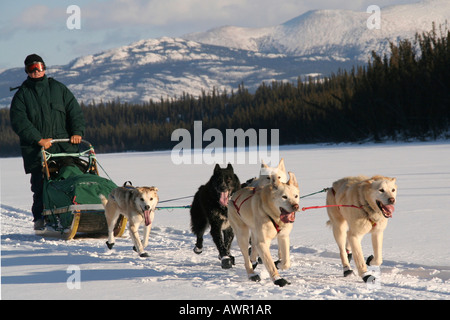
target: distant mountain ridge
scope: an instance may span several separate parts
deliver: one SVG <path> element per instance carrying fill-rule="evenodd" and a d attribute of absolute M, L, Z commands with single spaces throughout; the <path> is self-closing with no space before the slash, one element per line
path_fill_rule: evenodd
<path fill-rule="evenodd" d="M 215 88 L 231 92 L 242 83 L 252 91 L 263 82 L 280 81 L 296 81 L 298 77 L 304 78 L 310 75 L 327 75 L 340 69 L 347 69 L 356 64 L 366 64 L 372 50 L 382 54 L 388 51 L 390 41 L 414 37 L 415 33 L 429 31 L 434 21 L 437 26 L 446 24 L 446 18 L 450 16 L 450 0 L 427 0 L 414 4 L 381 8 L 381 30 L 369 30 L 366 23 L 370 13 L 344 10 L 322 10 L 310 11 L 280 25 L 262 28 L 245 28 L 233 26 L 222 27 L 203 32 L 185 35 L 181 38 L 164 38 L 143 40 L 121 47 L 77 58 L 63 66 L 49 66 L 47 74 L 64 83 L 72 90 L 77 98 L 85 103 L 114 100 L 118 98 L 122 101 L 137 102 L 180 96 L 184 93 L 199 95 L 203 90 L 208 92 Z M 14 92 L 9 92 L 8 88 L 20 85 L 26 77 L 22 67 L 0 71 L 0 107 L 9 106 Z"/>
<path fill-rule="evenodd" d="M 372 50 L 382 53 L 388 52 L 389 42 L 407 38 L 413 38 L 415 34 L 430 31 L 434 22 L 436 26 L 446 25 L 450 16 L 450 0 L 426 0 L 414 4 L 393 6 L 380 9 L 380 29 L 368 29 L 367 20 L 372 16 L 372 12 L 358 12 L 346 10 L 317 10 L 309 11 L 280 25 L 263 28 L 243 28 L 231 26 L 220 27 L 208 31 L 188 34 L 182 37 L 199 42 L 267 53 L 280 53 L 292 56 L 315 55 L 323 55 L 360 60 L 366 62 Z"/>
<path fill-rule="evenodd" d="M 159 39 L 142 40 L 131 44 L 99 53 L 80 57 L 63 66 L 49 66 L 46 74 L 68 85 L 78 100 L 86 103 L 116 100 L 133 102 L 158 101 L 162 98 L 174 98 L 186 93 L 197 96 L 204 91 L 209 92 L 214 88 L 230 92 L 242 83 L 251 90 L 256 89 L 262 82 L 283 81 L 295 81 L 300 77 L 304 78 L 310 75 L 327 74 L 332 70 L 350 67 L 354 64 L 350 61 L 336 60 L 332 58 L 308 56 L 298 57 L 279 54 L 265 53 L 205 44 L 179 38 L 164 37 Z M 14 92 L 9 92 L 7 88 L 19 86 L 26 77 L 21 67 L 3 71 L 0 75 L 0 108 L 9 106 Z"/>

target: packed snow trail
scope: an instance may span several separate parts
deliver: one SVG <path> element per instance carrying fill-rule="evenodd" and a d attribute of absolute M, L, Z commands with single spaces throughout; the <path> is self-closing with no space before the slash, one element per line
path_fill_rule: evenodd
<path fill-rule="evenodd" d="M 273 284 L 263 266 L 257 267 L 262 279 L 257 284 L 248 280 L 237 244 L 233 242 L 232 251 L 237 263 L 230 271 L 221 269 L 216 249 L 209 234 L 205 237 L 204 252 L 198 256 L 193 251 L 195 239 L 189 228 L 189 209 L 157 210 L 148 248 L 149 258 L 141 258 L 134 252 L 127 231 L 123 238 L 118 238 L 113 251 L 106 250 L 106 237 L 92 238 L 79 238 L 67 241 L 36 236 L 32 228 L 30 205 L 29 176 L 24 175 L 20 158 L 1 159 L 1 268 L 1 299 L 145 299 L 160 300 L 175 299 L 278 300 L 316 299 L 323 300 L 403 299 L 450 300 L 450 256 L 448 242 L 448 230 L 450 226 L 447 209 L 450 205 L 450 173 L 447 160 L 450 156 L 449 143 L 419 143 L 407 144 L 341 146 L 302 146 L 281 148 L 279 155 L 285 159 L 287 169 L 294 172 L 299 179 L 301 195 L 324 189 L 336 179 L 349 174 L 383 174 L 397 177 L 399 190 L 395 214 L 385 232 L 381 278 L 378 286 L 368 286 L 357 276 L 344 278 L 336 244 L 331 231 L 325 224 L 328 219 L 325 209 L 311 210 L 298 213 L 291 236 L 291 268 L 280 273 L 292 284 L 281 288 Z M 158 185 L 161 201 L 192 194 L 212 175 L 212 165 L 172 165 L 169 152 L 98 155 L 98 159 L 117 183 L 130 180 L 136 185 Z M 234 166 L 242 181 L 259 173 L 259 164 Z M 325 203 L 324 195 L 318 194 L 303 200 L 301 206 L 320 205 Z M 364 256 L 372 254 L 369 235 L 363 241 Z M 270 250 L 276 258 L 277 248 L 275 240 Z M 179 205 L 189 204 L 189 199 L 173 203 Z M 380 155 L 389 155 L 390 160 L 380 161 Z"/>
<path fill-rule="evenodd" d="M 343 278 L 338 253 L 295 245 L 291 247 L 292 265 L 288 271 L 281 272 L 292 284 L 281 289 L 273 284 L 263 266 L 257 266 L 262 278 L 258 284 L 247 279 L 240 252 L 234 247 L 236 265 L 230 270 L 222 270 L 211 237 L 205 239 L 205 252 L 199 256 L 193 253 L 193 236 L 190 231 L 169 227 L 155 227 L 152 232 L 148 249 L 151 258 L 139 258 L 131 248 L 131 240 L 128 236 L 117 240 L 115 248 L 110 252 L 105 246 L 106 237 L 91 239 L 84 238 L 67 241 L 55 239 L 45 239 L 32 234 L 32 224 L 28 221 L 29 213 L 9 207 L 2 207 L 2 228 L 10 231 L 2 235 L 2 299 L 34 298 L 59 299 L 217 299 L 403 299 L 450 299 L 450 267 L 427 266 L 384 261 L 378 287 L 366 285 L 356 276 Z M 68 289 L 72 266 L 77 266 L 81 271 L 81 289 Z M 272 254 L 276 256 L 276 246 L 272 245 Z M 109 291 L 114 287 L 121 289 Z"/>

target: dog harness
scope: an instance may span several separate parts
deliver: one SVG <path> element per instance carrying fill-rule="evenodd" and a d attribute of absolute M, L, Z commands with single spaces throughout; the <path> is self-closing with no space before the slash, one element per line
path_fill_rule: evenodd
<path fill-rule="evenodd" d="M 237 204 L 238 199 L 239 199 L 242 194 L 241 194 L 234 200 L 232 200 L 232 202 L 239 216 L 241 216 L 240 211 L 241 206 L 248 200 L 253 197 L 256 192 L 256 188 L 254 187 L 252 187 L 252 193 L 240 203 L 240 205 Z M 281 230 L 278 224 L 276 224 L 274 220 L 269 216 L 269 218 L 273 224 L 278 234 Z"/>
<path fill-rule="evenodd" d="M 373 228 L 378 224 L 376 222 L 372 220 L 368 217 L 367 218 L 372 225 L 372 229 Z M 362 210 L 363 210 L 363 206 L 359 206 L 361 207 L 353 206 L 353 205 L 350 207 L 358 208 Z M 336 194 L 336 193 L 334 189 L 335 188 L 331 188 L 333 195 L 334 197 Z M 338 204 L 338 209 L 340 209 L 339 206 Z"/>
<path fill-rule="evenodd" d="M 234 200 L 232 200 L 232 202 L 240 217 L 240 209 L 243 204 L 248 200 L 253 197 L 256 192 L 256 188 L 254 187 L 253 186 L 251 195 L 250 195 L 241 202 L 239 206 L 237 204 L 238 199 L 240 198 L 242 194 L 241 194 Z"/>

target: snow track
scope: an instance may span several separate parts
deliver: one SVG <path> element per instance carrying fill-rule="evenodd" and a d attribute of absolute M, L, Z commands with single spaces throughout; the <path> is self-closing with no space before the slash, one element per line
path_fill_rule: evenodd
<path fill-rule="evenodd" d="M 355 276 L 343 278 L 338 253 L 318 250 L 308 247 L 292 246 L 291 253 L 292 267 L 280 273 L 292 284 L 282 288 L 273 285 L 263 266 L 258 264 L 257 270 L 263 279 L 258 284 L 247 280 L 241 253 L 233 245 L 236 264 L 230 271 L 221 269 L 216 250 L 210 236 L 205 237 L 205 251 L 197 256 L 193 251 L 194 237 L 190 231 L 169 227 L 153 227 L 148 250 L 151 258 L 140 258 L 132 249 L 131 241 L 126 232 L 124 237 L 117 239 L 113 250 L 108 250 L 105 244 L 106 238 L 79 238 L 72 241 L 63 241 L 56 239 L 46 239 L 33 235 L 28 212 L 10 207 L 2 206 L 2 227 L 10 231 L 2 235 L 2 299 L 37 298 L 29 295 L 42 286 L 53 287 L 45 295 L 46 299 L 99 299 L 106 298 L 131 299 L 135 298 L 158 299 L 271 299 L 324 299 L 450 299 L 450 267 L 429 266 L 401 263 L 394 261 L 384 261 L 381 271 L 381 279 L 378 288 L 368 286 Z M 77 290 L 67 289 L 70 266 L 79 266 L 81 273 L 81 288 Z M 103 296 L 106 282 L 121 290 Z M 276 247 L 275 242 L 270 250 L 276 258 Z M 17 290 L 18 286 L 32 290 Z"/>
<path fill-rule="evenodd" d="M 257 266 L 262 281 L 255 283 L 247 279 L 242 256 L 234 240 L 232 250 L 237 264 L 230 270 L 221 269 L 217 251 L 209 234 L 205 238 L 203 254 L 197 255 L 193 252 L 195 238 L 189 228 L 189 214 L 188 209 L 160 210 L 156 212 L 148 248 L 149 258 L 140 258 L 132 249 L 132 244 L 127 232 L 117 240 L 113 251 L 106 248 L 106 237 L 90 238 L 79 238 L 69 241 L 41 237 L 34 234 L 31 219 L 31 193 L 29 189 L 29 176 L 24 175 L 20 158 L 1 159 L 1 299 L 76 299 L 229 300 L 291 300 L 306 299 L 329 300 L 418 300 L 450 300 L 450 250 L 448 243 L 450 192 L 450 176 L 448 165 L 450 154 L 449 143 L 431 143 L 342 146 L 295 146 L 282 148 L 279 156 L 284 157 L 287 169 L 294 172 L 299 179 L 301 194 L 307 194 L 324 188 L 340 177 L 353 174 L 382 174 L 398 177 L 399 191 L 395 213 L 385 232 L 381 278 L 377 286 L 368 286 L 357 276 L 344 278 L 338 253 L 331 231 L 325 224 L 328 219 L 325 209 L 298 212 L 291 236 L 291 268 L 280 274 L 292 283 L 282 288 L 275 286 L 262 265 Z M 172 165 L 169 152 L 100 155 L 98 159 L 118 185 L 130 179 L 135 186 L 152 185 L 158 186 L 161 201 L 191 195 L 212 175 L 212 165 Z M 259 164 L 249 165 L 233 165 L 242 182 L 258 174 Z M 302 199 L 301 206 L 325 204 L 323 194 Z M 365 256 L 372 254 L 370 237 L 366 236 L 362 243 Z M 271 248 L 272 255 L 276 258 L 277 248 L 275 240 Z M 189 205 L 189 198 L 172 205 Z M 389 155 L 390 160 L 380 162 L 380 155 Z M 148 170 L 149 164 L 158 171 Z"/>

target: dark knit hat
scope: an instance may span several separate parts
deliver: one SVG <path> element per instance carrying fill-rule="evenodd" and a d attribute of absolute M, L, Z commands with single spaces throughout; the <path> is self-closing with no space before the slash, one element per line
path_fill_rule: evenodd
<path fill-rule="evenodd" d="M 35 54 L 31 54 L 27 56 L 24 62 L 25 66 L 26 66 L 33 63 L 37 62 L 41 62 L 45 64 L 43 60 L 39 55 Z"/>

